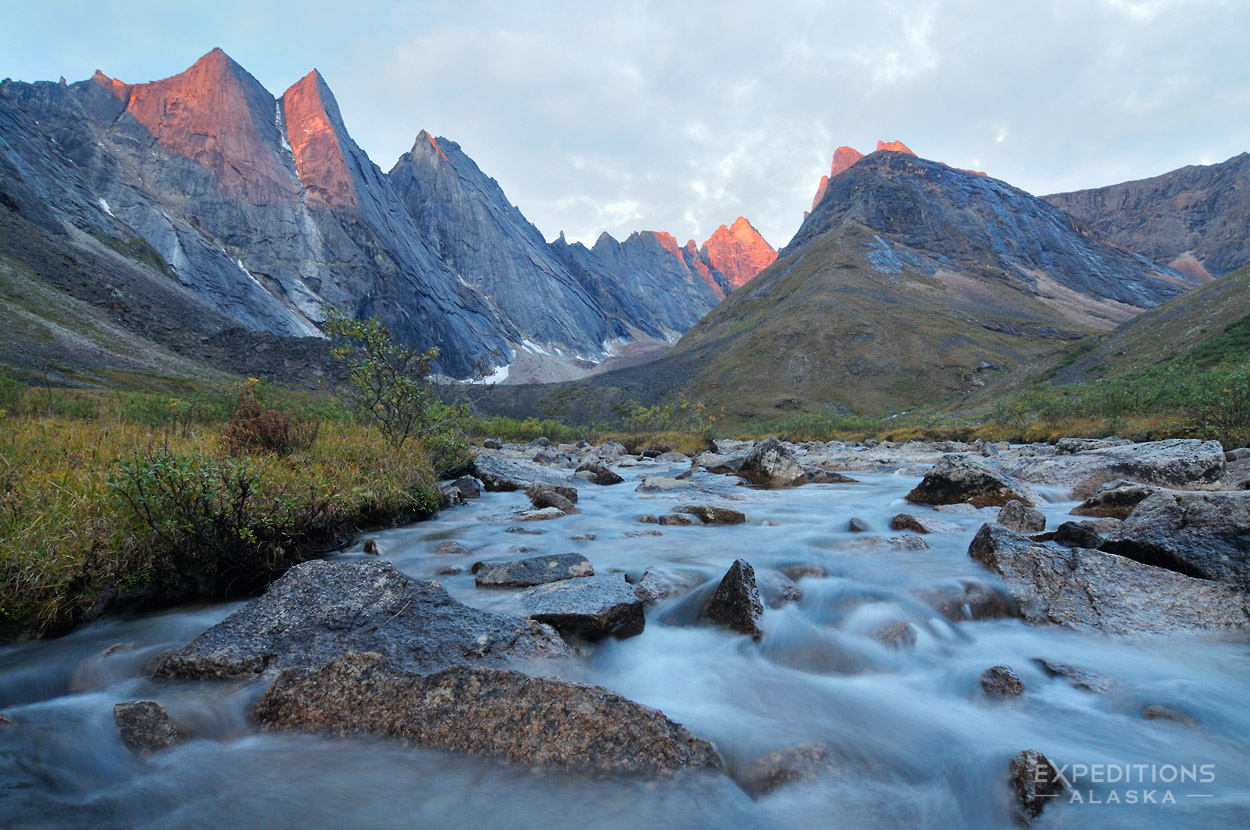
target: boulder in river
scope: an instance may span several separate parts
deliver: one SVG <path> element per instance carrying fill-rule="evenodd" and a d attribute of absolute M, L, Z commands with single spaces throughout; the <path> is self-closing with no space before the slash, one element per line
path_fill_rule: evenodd
<path fill-rule="evenodd" d="M 793 450 L 773 436 L 753 446 L 736 473 L 751 483 L 765 488 L 785 488 L 807 483 L 807 474 L 795 459 Z"/>
<path fill-rule="evenodd" d="M 478 562 L 471 567 L 477 587 L 528 587 L 568 579 L 593 576 L 595 571 L 589 560 L 576 552 L 555 555 L 537 556 L 523 559 L 496 563 Z"/>
<path fill-rule="evenodd" d="M 848 527 L 849 532 L 860 533 L 868 532 L 872 529 L 865 519 L 854 517 L 849 520 Z"/>
<path fill-rule="evenodd" d="M 524 490 L 535 484 L 541 484 L 576 487 L 578 479 L 531 461 L 501 457 L 497 455 L 483 453 L 478 456 L 474 463 L 474 473 L 488 491 L 501 492 Z"/>
<path fill-rule="evenodd" d="M 980 675 L 979 682 L 985 696 L 990 699 L 1003 699 L 1022 695 L 1026 688 L 1018 676 L 1009 666 L 999 665 L 987 669 Z"/>
<path fill-rule="evenodd" d="M 464 556 L 471 555 L 472 552 L 456 541 L 452 540 L 448 540 L 441 543 L 434 548 L 433 553 L 443 555 L 459 555 Z"/>
<path fill-rule="evenodd" d="M 714 748 L 659 712 L 601 687 L 525 675 L 514 671 L 458 666 L 427 675 L 401 671 L 377 653 L 348 654 L 313 672 L 285 671 L 261 698 L 254 711 L 258 720 L 272 730 L 294 730 L 342 735 L 371 734 L 437 748 L 497 758 L 511 762 L 611 774 L 643 775 L 686 768 L 718 769 L 722 764 Z"/>
<path fill-rule="evenodd" d="M 1125 519 L 1139 503 L 1157 491 L 1158 488 L 1126 481 L 1119 479 L 1102 486 L 1070 512 L 1074 515 L 1104 518 Z"/>
<path fill-rule="evenodd" d="M 694 490 L 698 489 L 695 483 L 666 476 L 646 476 L 635 489 L 636 492 L 646 494 L 662 493 L 685 490 Z"/>
<path fill-rule="evenodd" d="M 623 478 L 609 469 L 603 461 L 595 456 L 583 460 L 576 469 L 577 477 L 597 485 L 606 486 L 623 482 Z"/>
<path fill-rule="evenodd" d="M 1170 439 L 1162 441 L 1105 446 L 1068 454 L 1034 455 L 1003 461 L 1001 467 L 1005 473 L 1029 482 L 1068 486 L 1080 498 L 1091 496 L 1102 484 L 1118 479 L 1169 488 L 1192 489 L 1218 485 L 1226 470 L 1224 451 L 1219 442 L 1190 439 Z"/>
<path fill-rule="evenodd" d="M 982 583 L 966 580 L 956 585 L 939 585 L 913 593 L 919 600 L 952 622 L 972 621 L 1013 617 L 1019 617 L 1020 613 L 1013 598 L 998 589 Z"/>
<path fill-rule="evenodd" d="M 1243 591 L 1250 591 L 1250 491 L 1194 492 L 1159 491 L 1142 501 L 1122 524 L 1112 532 L 1101 546 L 1103 550 L 1200 579 L 1214 580 L 1231 585 Z"/>
<path fill-rule="evenodd" d="M 955 533 L 963 531 L 963 527 L 955 523 L 945 521 L 929 516 L 907 513 L 901 513 L 894 516 L 889 523 L 892 530 L 911 531 L 922 534 L 941 533 Z"/>
<path fill-rule="evenodd" d="M 1049 801 L 1063 793 L 1066 788 L 1059 772 L 1043 754 L 1032 749 L 1019 752 L 1009 761 L 1008 772 L 1009 780 L 1018 810 L 1018 816 L 1026 826 L 1039 816 Z"/>
<path fill-rule="evenodd" d="M 114 707 L 114 717 L 119 729 L 122 740 L 131 749 L 144 753 L 173 746 L 177 739 L 177 731 L 164 708 L 157 702 L 150 700 L 136 700 L 136 701 L 116 703 Z"/>
<path fill-rule="evenodd" d="M 676 507 L 674 512 L 687 514 L 695 516 L 704 523 L 711 524 L 740 524 L 745 522 L 746 517 L 742 512 L 722 506 L 702 504 L 690 504 Z"/>
<path fill-rule="evenodd" d="M 706 619 L 723 628 L 758 639 L 763 635 L 760 623 L 764 610 L 756 584 L 754 568 L 744 560 L 736 560 L 722 579 L 703 611 L 703 615 Z"/>
<path fill-rule="evenodd" d="M 576 500 L 576 490 L 571 487 L 566 487 L 536 484 L 526 488 L 526 494 L 535 508 L 539 509 L 552 508 L 559 510 L 563 515 L 572 515 L 580 512 L 574 504 Z M 569 492 L 573 495 L 572 499 L 568 498 Z"/>
<path fill-rule="evenodd" d="M 643 604 L 621 573 L 608 573 L 602 575 L 563 580 L 535 587 L 523 593 L 521 599 L 530 619 L 551 626 L 561 633 L 589 640 L 596 640 L 611 636 L 622 639 L 638 635 L 643 631 L 645 623 Z"/>
<path fill-rule="evenodd" d="M 1244 629 L 1250 623 L 1245 596 L 1229 586 L 1193 578 L 1101 551 L 1081 548 L 1060 548 L 1037 543 L 995 524 L 986 524 L 978 531 L 969 548 L 969 556 L 1002 577 L 1026 620 L 1033 623 L 1055 623 L 1079 630 L 1092 630 L 1121 635 L 1161 634 L 1192 630 Z"/>
<path fill-rule="evenodd" d="M 156 667 L 154 676 L 176 678 L 231 678 L 252 676 L 289 667 L 313 667 L 322 665 L 347 652 L 379 651 L 401 669 L 426 672 L 464 663 L 499 665 L 508 660 L 563 656 L 568 650 L 555 631 L 535 621 L 473 609 L 457 601 L 437 582 L 415 580 L 382 561 L 337 562 L 315 560 L 295 566 L 257 598 L 187 644 L 163 655 Z"/>
<path fill-rule="evenodd" d="M 1000 509 L 996 522 L 1015 532 L 1023 534 L 1038 533 L 1044 530 L 1046 525 L 1046 519 L 1042 512 L 1034 508 L 1026 506 L 1018 500 L 1012 500 Z"/>
<path fill-rule="evenodd" d="M 648 568 L 633 587 L 634 593 L 648 608 L 666 600 L 679 598 L 688 594 L 702 583 L 702 577 L 696 573 L 684 571 L 671 571 L 659 568 Z"/>
<path fill-rule="evenodd" d="M 1104 538 L 1088 522 L 1078 522 L 1068 521 L 1060 524 L 1051 535 L 1051 539 L 1055 544 L 1067 547 L 1097 548 L 1104 542 Z"/>
<path fill-rule="evenodd" d="M 969 503 L 977 507 L 1000 506 L 1014 500 L 1033 507 L 1034 500 L 1024 493 L 1025 489 L 1014 484 L 1001 474 L 966 456 L 949 454 L 943 456 L 924 476 L 920 484 L 905 496 L 907 500 L 916 503 L 936 505 L 962 503 Z"/>
<path fill-rule="evenodd" d="M 788 785 L 829 777 L 835 772 L 835 756 L 826 745 L 819 743 L 806 743 L 773 752 L 759 758 L 750 764 L 743 773 L 741 783 L 744 789 L 754 798 L 760 798 Z"/>

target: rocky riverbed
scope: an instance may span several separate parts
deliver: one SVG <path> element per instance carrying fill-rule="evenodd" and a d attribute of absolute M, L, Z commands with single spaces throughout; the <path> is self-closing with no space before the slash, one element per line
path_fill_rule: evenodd
<path fill-rule="evenodd" d="M 251 603 L 199 607 L 96 624 L 65 638 L 11 645 L 0 653 L 0 823 L 7 827 L 221 825 L 603 827 L 627 826 L 864 827 L 1227 827 L 1250 822 L 1250 718 L 1243 703 L 1250 683 L 1250 527 L 1247 455 L 1193 440 L 1135 444 L 1112 440 L 1060 442 L 1057 446 L 719 443 L 715 453 L 630 458 L 621 446 L 488 445 L 474 475 L 443 485 L 449 507 L 432 521 L 371 536 L 341 555 L 296 567 Z"/>

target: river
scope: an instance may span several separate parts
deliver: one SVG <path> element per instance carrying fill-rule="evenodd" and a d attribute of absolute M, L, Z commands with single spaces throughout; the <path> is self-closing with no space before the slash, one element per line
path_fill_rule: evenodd
<path fill-rule="evenodd" d="M 598 644 L 545 671 L 612 689 L 661 711 L 715 745 L 734 775 L 763 754 L 805 742 L 825 742 L 837 757 L 831 774 L 753 800 L 726 774 L 701 773 L 649 780 L 599 778 L 545 771 L 374 740 L 255 733 L 246 714 L 265 684 L 152 681 L 144 669 L 160 651 L 185 642 L 239 606 L 207 605 L 94 624 L 62 638 L 13 644 L 0 650 L 0 710 L 15 723 L 0 727 L 0 827 L 223 827 L 595 827 L 968 828 L 1016 827 L 1006 783 L 1006 762 L 1020 749 L 1038 749 L 1073 776 L 1074 789 L 1049 804 L 1037 827 L 1250 827 L 1250 651 L 1245 634 L 1123 640 L 1006 620 L 950 623 L 917 600 L 913 592 L 967 578 L 993 582 L 966 551 L 985 514 L 942 513 L 963 530 L 926 536 L 928 550 L 887 550 L 846 529 L 850 517 L 864 518 L 878 535 L 887 535 L 890 516 L 917 508 L 902 501 L 918 477 L 856 473 L 860 483 L 813 485 L 783 492 L 717 485 L 719 497 L 747 515 L 746 526 L 661 527 L 662 535 L 626 536 L 627 532 L 657 529 L 636 520 L 694 499 L 688 493 L 647 496 L 634 492 L 638 477 L 670 468 L 651 464 L 620 470 L 626 484 L 581 488 L 580 515 L 524 526 L 542 535 L 510 534 L 504 516 L 528 504 L 522 493 L 492 493 L 425 523 L 374 534 L 383 555 L 412 576 L 438 579 L 462 603 L 516 612 L 515 591 L 476 589 L 464 558 L 430 553 L 442 540 L 455 539 L 483 559 L 519 558 L 521 545 L 537 553 L 581 552 L 601 571 L 616 567 L 636 579 L 648 566 L 698 572 L 714 582 L 740 557 L 762 574 L 789 564 L 819 563 L 830 576 L 802 579 L 803 599 L 765 612 L 761 641 L 686 622 L 691 599 L 668 601 L 651 610 L 641 636 Z M 165 705 L 184 738 L 171 750 L 140 758 L 122 745 L 112 713 L 114 702 L 153 698 Z M 991 702 L 980 693 L 979 675 L 999 663 L 1011 666 L 1027 686 L 1023 698 Z M 1099 694 L 1043 672 L 1037 658 L 1078 666 L 1112 681 Z M 869 635 L 896 619 L 913 623 L 915 647 L 889 648 Z M 1142 718 L 1143 707 L 1154 704 L 1185 714 L 1198 725 Z M 1054 528 L 1073 507 L 1053 491 L 1043 511 Z M 435 575 L 450 564 L 465 568 L 459 575 Z M 1196 771 L 1200 780 L 1166 781 Z M 1121 775 L 1131 782 L 1095 781 Z"/>

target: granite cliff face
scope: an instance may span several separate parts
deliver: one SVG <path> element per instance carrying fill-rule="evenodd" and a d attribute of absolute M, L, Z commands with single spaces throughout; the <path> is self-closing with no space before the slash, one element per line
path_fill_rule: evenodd
<path fill-rule="evenodd" d="M 1242 153 L 1222 163 L 1204 166 L 1189 166 L 1152 178 L 1097 188 L 1042 197 L 1047 201 L 1090 225 L 1093 229 L 1112 242 L 1199 279 L 1219 278 L 1250 262 L 1250 238 L 1245 231 L 1250 225 L 1250 154 Z"/>
<path fill-rule="evenodd" d="M 732 289 L 740 288 L 776 259 L 776 252 L 750 223 L 744 217 L 740 217 L 730 226 L 721 225 L 699 250 L 711 269 L 723 273 Z"/>

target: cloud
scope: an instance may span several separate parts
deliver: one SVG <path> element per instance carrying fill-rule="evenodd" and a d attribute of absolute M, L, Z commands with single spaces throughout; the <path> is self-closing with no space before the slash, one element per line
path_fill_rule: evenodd
<path fill-rule="evenodd" d="M 745 214 L 775 246 L 792 237 L 838 144 L 871 150 L 878 139 L 901 139 L 921 155 L 981 170 L 1039 194 L 1156 174 L 1205 159 L 1222 160 L 1250 147 L 1250 85 L 1245 78 L 1245 44 L 1250 37 L 1250 4 L 1202 0 L 1060 0 L 1036 5 L 983 0 L 817 2 L 808 0 L 595 4 L 557 0 L 521 4 L 499 0 L 425 0 L 400 4 L 363 0 L 346 15 L 340 2 L 264 3 L 224 0 L 199 10 L 145 0 L 112 0 L 105 15 L 96 3 L 22 4 L 8 11 L 0 39 L 0 74 L 24 79 L 87 78 L 96 67 L 130 81 L 173 74 L 219 44 L 277 95 L 315 65 L 332 85 L 352 136 L 386 170 L 424 128 L 459 142 L 549 239 L 562 230 L 590 244 L 604 229 L 621 238 L 638 229 L 668 230 L 683 241 Z"/>

